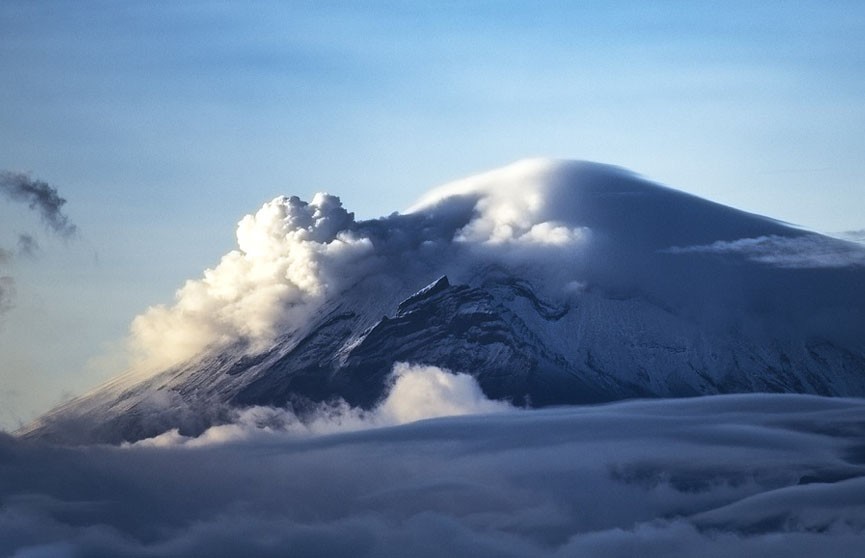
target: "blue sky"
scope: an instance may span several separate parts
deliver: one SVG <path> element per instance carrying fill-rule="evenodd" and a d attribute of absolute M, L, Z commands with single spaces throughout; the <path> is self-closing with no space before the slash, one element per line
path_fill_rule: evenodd
<path fill-rule="evenodd" d="M 33 257 L 17 257 L 0 271 L 16 278 L 16 307 L 0 317 L 0 426 L 27 419 L 69 392 L 78 392 L 111 374 L 110 354 L 133 316 L 151 304 L 170 301 L 174 290 L 232 248 L 236 220 L 278 194 L 309 196 L 320 189 L 336 194 L 361 218 L 402 210 L 431 186 L 532 155 L 587 159 L 625 166 L 652 179 L 730 205 L 827 232 L 865 228 L 865 6 L 860 2 L 515 2 L 31 2 L 7 0 L 0 5 L 0 169 L 28 172 L 55 185 L 68 201 L 66 212 L 81 232 L 72 241 L 53 238 L 24 204 L 0 203 L 0 246 L 8 246 L 22 230 L 35 234 L 43 249 Z"/>

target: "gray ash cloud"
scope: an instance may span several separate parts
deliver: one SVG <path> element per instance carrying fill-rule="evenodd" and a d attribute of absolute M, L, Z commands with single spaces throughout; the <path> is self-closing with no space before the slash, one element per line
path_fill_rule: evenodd
<path fill-rule="evenodd" d="M 66 238 L 76 234 L 77 228 L 61 210 L 66 203 L 66 199 L 60 196 L 57 189 L 46 182 L 32 177 L 28 174 L 8 171 L 0 171 L 0 194 L 12 201 L 22 202 L 28 204 L 30 208 L 39 213 L 44 223 L 54 232 Z"/>
<path fill-rule="evenodd" d="M 29 174 L 2 170 L 0 174 L 0 197 L 13 202 L 25 203 L 32 210 L 38 213 L 48 230 L 64 238 L 72 238 L 77 232 L 77 228 L 63 211 L 63 207 L 67 202 L 58 192 L 57 188 L 44 181 L 32 178 Z M 17 256 L 34 256 L 39 250 L 39 243 L 31 233 L 22 232 L 17 234 L 17 251 L 0 245 L 0 272 Z M 15 281 L 13 277 L 8 275 L 0 275 L 0 316 L 13 307 Z"/>

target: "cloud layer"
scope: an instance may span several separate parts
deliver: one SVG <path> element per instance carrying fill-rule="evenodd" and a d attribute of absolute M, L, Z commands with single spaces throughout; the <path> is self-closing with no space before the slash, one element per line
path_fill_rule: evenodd
<path fill-rule="evenodd" d="M 865 402 L 804 396 L 752 395 L 652 401 L 437 419 L 398 426 L 309 437 L 288 431 L 199 445 L 63 448 L 26 444 L 7 437 L 0 439 L 0 555 L 17 556 L 282 556 L 287 552 L 300 556 L 720 556 L 861 556 L 865 549 L 865 460 L 861 436 Z"/>
<path fill-rule="evenodd" d="M 808 234 L 800 236 L 786 237 L 770 235 L 753 238 L 744 238 L 733 241 L 719 241 L 705 245 L 668 248 L 665 252 L 675 254 L 700 254 L 739 255 L 756 262 L 782 268 L 828 268 L 865 267 L 865 248 L 857 244 L 815 234 Z"/>
<path fill-rule="evenodd" d="M 280 435 L 305 436 L 346 432 L 404 424 L 430 418 L 513 411 L 514 407 L 504 402 L 490 400 L 482 392 L 476 380 L 468 374 L 456 373 L 433 366 L 397 363 L 391 372 L 388 395 L 371 410 L 351 407 L 342 401 L 320 404 L 314 409 L 309 409 L 301 419 L 289 409 L 264 406 L 257 406 L 232 410 L 233 418 L 226 424 L 211 427 L 196 437 L 184 436 L 176 429 L 136 442 L 134 446 L 199 446 L 238 440 L 261 439 Z"/>

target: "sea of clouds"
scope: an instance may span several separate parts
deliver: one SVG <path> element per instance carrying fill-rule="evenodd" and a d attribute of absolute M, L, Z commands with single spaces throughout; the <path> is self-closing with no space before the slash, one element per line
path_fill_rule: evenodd
<path fill-rule="evenodd" d="M 391 394 L 375 410 L 323 407 L 317 417 L 302 424 L 283 409 L 253 408 L 239 413 L 234 424 L 211 428 L 196 439 L 169 433 L 131 445 L 58 447 L 0 436 L 0 555 L 17 557 L 166 556 L 541 556 L 698 556 L 857 557 L 865 554 L 865 401 L 794 395 L 744 395 L 646 401 L 526 411 L 485 399 L 472 378 L 424 366 L 401 365 L 395 370 Z"/>

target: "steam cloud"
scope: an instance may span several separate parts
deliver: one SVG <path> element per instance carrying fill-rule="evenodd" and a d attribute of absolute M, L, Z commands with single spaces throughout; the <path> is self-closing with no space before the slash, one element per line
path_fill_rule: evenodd
<path fill-rule="evenodd" d="M 309 437 L 286 431 L 263 436 L 228 437 L 220 443 L 119 447 L 95 446 L 66 449 L 26 443 L 0 436 L 0 556 L 285 556 L 482 556 L 559 557 L 570 556 L 676 556 L 859 557 L 865 552 L 865 469 L 862 440 L 864 401 L 785 395 L 748 395 L 653 401 L 436 419 L 399 426 Z"/>
<path fill-rule="evenodd" d="M 177 293 L 175 306 L 154 306 L 133 321 L 132 328 L 132 345 L 141 366 L 157 369 L 190 357 L 211 346 L 245 340 L 256 346 L 271 339 L 279 325 L 302 322 L 328 293 L 342 286 L 346 278 L 339 270 L 362 264 L 362 259 L 373 251 L 371 241 L 351 231 L 354 216 L 343 209 L 337 197 L 318 193 L 309 204 L 294 197 L 280 197 L 265 205 L 255 214 L 244 217 L 237 227 L 238 249 L 226 254 L 215 268 L 206 270 L 202 279 L 188 281 Z"/>

